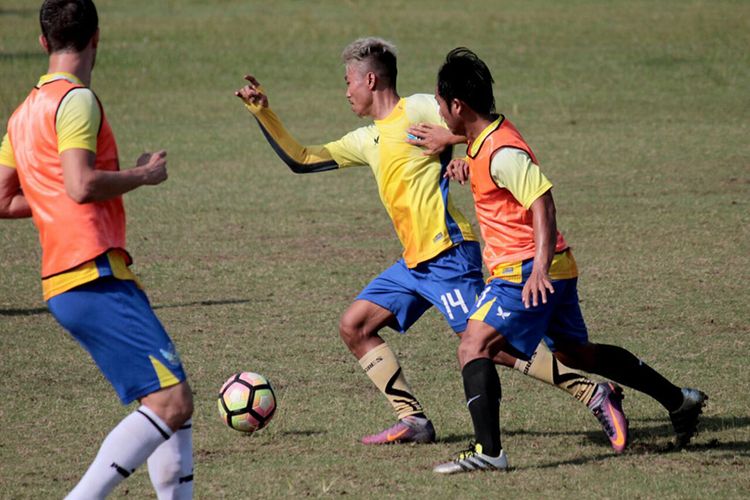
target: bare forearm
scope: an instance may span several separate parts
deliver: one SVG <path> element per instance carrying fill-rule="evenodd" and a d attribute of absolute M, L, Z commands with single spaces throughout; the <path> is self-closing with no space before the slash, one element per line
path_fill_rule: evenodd
<path fill-rule="evenodd" d="M 556 209 L 550 192 L 548 191 L 534 202 L 531 207 L 533 215 L 533 225 L 535 248 L 534 267 L 538 266 L 539 270 L 545 274 L 547 273 L 554 255 L 557 234 L 556 225 Z"/>
<path fill-rule="evenodd" d="M 555 208 L 551 193 L 547 191 L 533 202 L 530 207 L 532 214 L 535 255 L 532 270 L 522 290 L 522 302 L 526 308 L 538 306 L 540 301 L 547 304 L 547 294 L 554 294 L 554 287 L 549 277 L 549 270 L 554 254 L 557 236 L 555 214 Z"/>
<path fill-rule="evenodd" d="M 425 154 L 438 154 L 448 148 L 458 144 L 466 144 L 467 140 L 465 136 L 454 135 L 451 131 L 441 125 L 426 123 L 421 123 L 409 126 L 406 142 L 410 144 L 424 148 Z"/>
<path fill-rule="evenodd" d="M 451 134 L 451 136 L 449 139 L 449 144 L 452 145 L 466 144 L 468 140 L 466 136 L 460 135 Z"/>
<path fill-rule="evenodd" d="M 166 164 L 166 152 L 162 151 L 155 153 L 144 153 L 138 160 L 136 167 L 122 171 L 99 170 L 95 168 L 96 153 L 82 149 L 70 149 L 61 153 L 64 183 L 67 194 L 77 203 L 87 203 L 106 200 L 116 197 L 144 185 L 156 185 L 167 179 Z"/>
<path fill-rule="evenodd" d="M 136 167 L 122 171 L 112 171 L 92 170 L 84 180 L 81 189 L 82 194 L 80 200 L 76 199 L 79 203 L 93 202 L 107 200 L 121 195 L 133 190 L 146 184 L 146 177 L 145 173 L 141 167 Z"/>

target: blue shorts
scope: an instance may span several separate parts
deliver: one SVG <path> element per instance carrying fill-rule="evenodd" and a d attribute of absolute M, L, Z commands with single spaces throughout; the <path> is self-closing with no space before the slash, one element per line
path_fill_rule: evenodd
<path fill-rule="evenodd" d="M 133 281 L 104 277 L 50 298 L 47 302 L 50 311 L 55 318 L 90 354 L 99 368 L 115 389 L 123 404 L 127 404 L 162 388 L 174 385 L 186 379 L 181 362 L 169 337 L 153 311 L 145 294 Z"/>
<path fill-rule="evenodd" d="M 432 306 L 437 307 L 444 316 L 453 330 L 458 333 L 463 332 L 466 328 L 468 315 L 472 305 L 484 286 L 480 246 L 477 242 L 467 241 L 445 251 L 436 257 L 413 268 L 408 268 L 402 258 L 387 269 L 366 286 L 356 299 L 370 301 L 390 311 L 395 315 L 398 325 L 398 330 L 403 333 Z"/>
<path fill-rule="evenodd" d="M 555 340 L 582 344 L 588 341 L 587 329 L 580 309 L 577 291 L 577 278 L 551 281 L 555 290 L 554 294 L 547 293 L 547 303 L 526 309 L 522 301 L 523 283 L 517 284 L 495 278 L 487 285 L 469 314 L 469 319 L 478 320 L 490 325 L 498 332 L 523 356 L 530 357 L 543 338 L 551 350 L 555 352 Z M 524 262 L 524 277 L 528 276 L 533 261 Z"/>

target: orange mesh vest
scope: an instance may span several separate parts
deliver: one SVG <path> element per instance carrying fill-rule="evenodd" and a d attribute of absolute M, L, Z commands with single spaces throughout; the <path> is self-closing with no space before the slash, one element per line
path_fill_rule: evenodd
<path fill-rule="evenodd" d="M 535 253 L 532 212 L 524 208 L 507 189 L 498 187 L 491 175 L 491 159 L 497 151 L 504 147 L 511 147 L 523 150 L 530 156 L 533 162 L 537 163 L 536 156 L 510 121 L 501 116 L 498 127 L 486 137 L 473 157 L 469 154 L 470 177 L 477 217 L 484 242 L 483 257 L 486 266 L 491 274 L 497 265 L 520 261 L 534 257 Z M 556 252 L 564 250 L 568 246 L 559 231 L 557 235 Z M 470 143 L 468 151 L 473 150 Z"/>
<path fill-rule="evenodd" d="M 98 256 L 110 249 L 118 248 L 124 251 L 126 238 L 125 233 L 125 215 L 121 196 L 104 201 L 80 204 L 72 200 L 66 193 L 58 147 L 56 127 L 56 115 L 61 102 L 70 91 L 83 86 L 63 78 L 54 80 L 34 89 L 9 119 L 8 136 L 13 149 L 19 178 L 23 192 L 32 210 L 33 220 L 39 231 L 42 254 L 42 279 L 71 269 Z M 97 140 L 96 169 L 114 171 L 119 170 L 116 142 L 102 109 L 101 124 Z"/>

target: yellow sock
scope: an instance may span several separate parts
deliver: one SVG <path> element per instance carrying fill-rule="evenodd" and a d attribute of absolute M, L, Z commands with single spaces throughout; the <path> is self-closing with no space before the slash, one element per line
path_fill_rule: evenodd
<path fill-rule="evenodd" d="M 514 368 L 524 374 L 541 381 L 557 387 L 571 395 L 581 402 L 587 405 L 593 396 L 597 383 L 578 372 L 573 370 L 559 362 L 542 341 L 533 354 L 529 361 L 516 360 Z"/>
<path fill-rule="evenodd" d="M 395 355 L 387 344 L 383 343 L 369 351 L 359 360 L 360 365 L 371 380 L 381 392 L 385 395 L 397 414 L 399 419 L 415 414 L 424 413 L 421 405 L 412 394 L 411 389 L 406 381 Z"/>

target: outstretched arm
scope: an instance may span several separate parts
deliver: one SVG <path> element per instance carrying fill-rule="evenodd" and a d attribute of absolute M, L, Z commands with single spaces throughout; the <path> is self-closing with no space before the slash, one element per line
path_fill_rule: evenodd
<path fill-rule="evenodd" d="M 339 167 L 329 152 L 322 146 L 303 146 L 293 138 L 283 125 L 277 115 L 270 109 L 267 96 L 257 80 L 252 75 L 246 75 L 245 78 L 249 83 L 235 92 L 236 96 L 243 100 L 247 108 L 253 115 L 257 121 L 264 135 L 276 153 L 294 173 L 311 173 L 332 170 Z"/>

